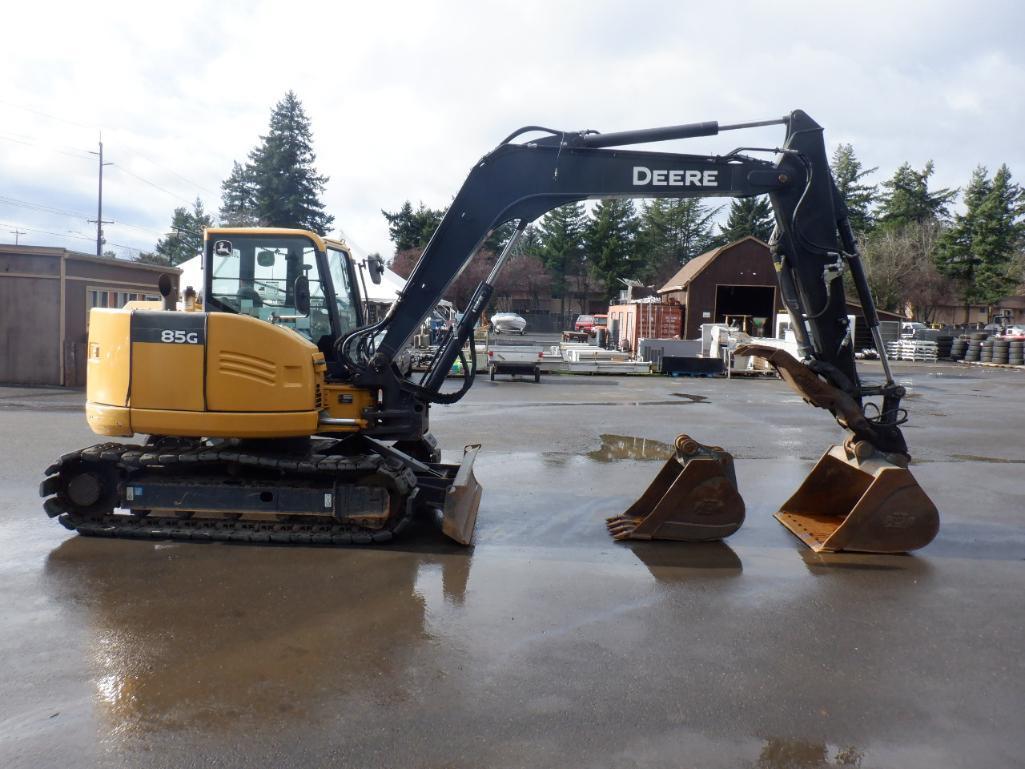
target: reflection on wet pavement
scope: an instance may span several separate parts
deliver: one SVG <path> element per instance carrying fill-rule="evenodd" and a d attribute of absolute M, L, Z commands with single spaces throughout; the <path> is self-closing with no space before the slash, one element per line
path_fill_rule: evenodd
<path fill-rule="evenodd" d="M 51 552 L 44 567 L 48 585 L 58 600 L 86 614 L 91 634 L 91 664 L 98 702 L 115 733 L 142 734 L 150 728 L 219 730 L 237 728 L 239 721 L 257 723 L 264 718 L 303 720 L 315 713 L 325 695 L 400 701 L 419 678 L 416 651 L 431 640 L 424 626 L 424 601 L 416 587 L 420 573 L 438 566 L 439 588 L 447 600 L 461 602 L 469 579 L 470 559 L 466 551 L 432 554 L 363 549 L 339 550 L 165 544 L 154 549 L 142 543 L 73 537 Z"/>
<path fill-rule="evenodd" d="M 673 445 L 650 439 L 623 435 L 601 434 L 602 443 L 601 448 L 588 452 L 587 456 L 591 459 L 600 462 L 609 462 L 626 459 L 641 460 L 666 460 L 674 453 Z"/>
<path fill-rule="evenodd" d="M 703 577 L 722 577 L 739 576 L 743 570 L 740 558 L 725 542 L 689 543 L 641 542 L 625 542 L 621 545 L 629 548 L 637 558 L 643 562 L 657 582 L 668 584 L 684 581 L 698 574 Z"/>
<path fill-rule="evenodd" d="M 766 740 L 756 763 L 756 769 L 858 769 L 862 764 L 863 754 L 854 747 L 831 748 L 825 744 L 778 738 Z"/>

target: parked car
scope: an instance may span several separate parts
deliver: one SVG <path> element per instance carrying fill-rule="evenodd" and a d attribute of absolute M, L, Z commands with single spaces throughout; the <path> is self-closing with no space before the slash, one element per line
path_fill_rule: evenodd
<path fill-rule="evenodd" d="M 502 312 L 491 315 L 490 324 L 495 334 L 508 333 L 516 333 L 523 336 L 527 322 L 523 317 L 515 313 L 509 312 Z"/>
<path fill-rule="evenodd" d="M 577 316 L 574 325 L 574 331 L 584 331 L 591 333 L 595 324 L 595 316 L 588 314 L 582 314 Z"/>
<path fill-rule="evenodd" d="M 910 321 L 901 323 L 901 336 L 905 338 L 913 338 L 917 330 L 924 330 L 928 328 L 927 324 L 920 322 Z"/>

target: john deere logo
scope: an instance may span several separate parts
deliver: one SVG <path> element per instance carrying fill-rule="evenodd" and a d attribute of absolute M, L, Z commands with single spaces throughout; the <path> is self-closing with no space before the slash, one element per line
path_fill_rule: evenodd
<path fill-rule="evenodd" d="M 633 169 L 633 186 L 640 186 L 701 187 L 715 187 L 718 183 L 718 170 L 675 170 L 653 169 L 636 165 Z"/>

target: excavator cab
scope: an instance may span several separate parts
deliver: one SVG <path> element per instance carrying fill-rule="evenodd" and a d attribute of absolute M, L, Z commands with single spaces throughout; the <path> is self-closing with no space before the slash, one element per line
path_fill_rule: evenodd
<path fill-rule="evenodd" d="M 334 341 L 364 323 L 352 257 L 342 243 L 329 240 L 317 242 L 300 232 L 270 229 L 247 232 L 227 229 L 209 229 L 205 243 L 206 287 L 209 309 L 240 314 L 292 329 L 312 342 L 329 358 L 333 355 Z"/>

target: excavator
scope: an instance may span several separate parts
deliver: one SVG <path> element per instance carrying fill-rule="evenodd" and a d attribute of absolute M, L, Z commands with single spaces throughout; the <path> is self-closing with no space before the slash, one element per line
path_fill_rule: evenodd
<path fill-rule="evenodd" d="M 354 259 L 345 245 L 299 229 L 213 228 L 205 230 L 203 307 L 176 311 L 170 280 L 162 283 L 163 302 L 90 311 L 86 419 L 94 433 L 113 438 L 147 436 L 143 442 L 106 442 L 66 454 L 47 469 L 40 490 L 46 514 L 82 535 L 321 544 L 360 544 L 388 542 L 416 515 L 432 516 L 452 541 L 471 544 L 482 490 L 472 471 L 479 445 L 467 446 L 459 463 L 444 463 L 428 424 L 431 405 L 456 403 L 472 386 L 476 354 L 473 330 L 489 303 L 496 278 L 528 224 L 556 206 L 594 198 L 769 197 L 776 217 L 771 251 L 783 300 L 791 316 L 800 356 L 754 344 L 736 353 L 761 356 L 811 405 L 828 410 L 848 433 L 844 444 L 831 447 L 776 516 L 800 540 L 817 551 L 907 552 L 929 544 L 939 528 L 937 509 L 908 470 L 909 454 L 902 432 L 904 389 L 892 377 L 855 236 L 829 168 L 822 128 L 801 110 L 780 118 L 740 124 L 708 122 L 608 133 L 527 126 L 514 132 L 474 165 L 389 312 L 379 322 L 365 322 Z M 737 530 L 745 516 L 730 453 L 681 435 L 672 457 L 635 504 L 606 523 L 616 540 L 718 541 Z M 426 371 L 415 377 L 396 363 L 405 345 L 491 232 L 510 223 L 515 230 Z M 781 147 L 738 147 L 724 155 L 697 155 L 629 148 L 771 125 L 786 129 Z M 844 273 L 853 283 L 882 362 L 883 383 L 862 383 L 856 368 L 845 304 Z M 464 374 L 460 384 L 443 387 L 457 360 Z M 383 264 L 371 259 L 365 264 L 372 279 L 379 279 Z"/>

